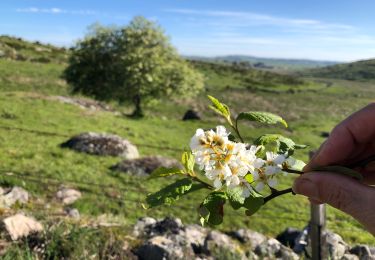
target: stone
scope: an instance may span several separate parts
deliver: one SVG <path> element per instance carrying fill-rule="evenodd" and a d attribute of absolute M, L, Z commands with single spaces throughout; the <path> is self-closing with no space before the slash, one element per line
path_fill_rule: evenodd
<path fill-rule="evenodd" d="M 247 244 L 249 244 L 251 248 L 251 250 L 254 250 L 258 245 L 267 240 L 266 236 L 257 232 L 247 229 L 239 229 L 239 230 L 232 232 L 229 233 L 229 235 L 238 240 L 242 243 Z"/>
<path fill-rule="evenodd" d="M 3 194 L 0 197 L 0 204 L 1 204 L 6 207 L 10 207 L 16 203 L 18 202 L 19 203 L 23 204 L 27 203 L 29 199 L 29 195 L 27 191 L 20 187 L 14 187 L 8 192 L 2 190 Z"/>
<path fill-rule="evenodd" d="M 322 239 L 324 244 L 326 245 L 325 256 L 328 259 L 341 259 L 348 250 L 349 249 L 348 245 L 344 242 L 341 236 L 332 232 L 328 231 L 326 231 L 323 235 Z"/>
<path fill-rule="evenodd" d="M 300 236 L 301 232 L 300 230 L 294 228 L 288 227 L 283 232 L 278 235 L 277 235 L 276 239 L 280 242 L 285 246 L 292 248 L 294 248 L 295 244 L 295 240 Z"/>
<path fill-rule="evenodd" d="M 199 112 L 195 110 L 190 109 L 186 111 L 182 119 L 183 121 L 192 120 L 201 120 L 201 116 Z"/>
<path fill-rule="evenodd" d="M 106 134 L 102 134 L 89 132 L 87 133 L 83 133 L 73 137 L 60 145 L 63 148 L 69 148 L 77 151 L 95 155 L 108 156 L 118 156 L 127 159 L 134 159 L 139 157 L 139 153 L 137 147 L 126 140 L 116 135 Z"/>
<path fill-rule="evenodd" d="M 212 230 L 208 234 L 205 240 L 204 247 L 204 253 L 215 258 L 226 259 L 247 259 L 243 251 L 239 245 L 232 240 L 230 236 L 217 231 Z"/>
<path fill-rule="evenodd" d="M 81 194 L 82 193 L 77 190 L 69 188 L 63 188 L 56 192 L 56 198 L 60 200 L 64 205 L 70 205 L 72 204 L 82 196 Z"/>
<path fill-rule="evenodd" d="M 65 212 L 67 215 L 68 216 L 74 219 L 80 219 L 80 214 L 78 210 L 79 209 L 71 208 L 67 208 L 66 207 Z"/>
<path fill-rule="evenodd" d="M 357 255 L 351 254 L 344 254 L 342 258 L 339 260 L 358 260 L 360 259 Z"/>
<path fill-rule="evenodd" d="M 370 256 L 372 256 L 372 254 L 370 250 L 369 246 L 365 245 L 357 245 L 353 247 L 348 251 L 352 254 L 356 255 L 361 259 Z"/>
<path fill-rule="evenodd" d="M 290 259 L 299 259 L 299 256 L 296 254 L 289 248 L 283 245 L 277 240 L 273 238 L 272 238 L 265 241 L 257 246 L 254 251 L 261 259 L 266 258 L 275 259 L 273 258 Z"/>
<path fill-rule="evenodd" d="M 28 236 L 30 234 L 39 232 L 43 231 L 43 227 L 42 224 L 35 220 L 34 218 L 28 217 L 22 214 L 16 214 L 16 215 L 8 217 L 3 220 L 5 227 L 5 228 L 9 234 L 12 240 L 16 240 L 22 237 Z"/>
<path fill-rule="evenodd" d="M 135 159 L 128 159 L 121 162 L 111 167 L 111 170 L 113 170 L 130 173 L 134 175 L 141 176 L 146 176 L 153 172 L 156 169 L 160 167 L 170 168 L 174 167 L 181 168 L 182 166 L 176 159 L 159 156 L 148 156 L 143 158 Z"/>
<path fill-rule="evenodd" d="M 192 248 L 195 254 L 202 254 L 204 251 L 204 245 L 208 230 L 198 225 L 192 224 L 194 225 L 189 225 L 185 227 L 184 235 L 185 237 L 186 243 L 190 245 Z"/>
<path fill-rule="evenodd" d="M 153 225 L 157 222 L 154 218 L 148 217 L 144 217 L 139 219 L 138 219 L 137 223 L 134 225 L 133 230 L 133 235 L 136 237 L 144 236 L 147 235 L 148 231 L 152 225 Z"/>
<path fill-rule="evenodd" d="M 184 254 L 183 248 L 178 245 L 170 239 L 163 236 L 155 236 L 148 240 L 141 246 L 140 246 L 136 252 L 136 254 L 140 259 L 149 260 L 155 260 L 176 259 L 181 259 L 186 258 L 186 254 Z"/>

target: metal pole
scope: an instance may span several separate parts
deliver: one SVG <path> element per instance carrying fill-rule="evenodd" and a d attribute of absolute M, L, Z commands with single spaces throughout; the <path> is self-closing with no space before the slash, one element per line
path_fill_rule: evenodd
<path fill-rule="evenodd" d="M 319 260 L 324 259 L 323 254 L 323 248 L 322 250 L 323 244 L 322 237 L 326 222 L 326 208 L 324 204 L 318 205 L 311 204 L 311 210 L 310 231 L 311 246 L 312 252 L 312 259 L 315 260 Z"/>

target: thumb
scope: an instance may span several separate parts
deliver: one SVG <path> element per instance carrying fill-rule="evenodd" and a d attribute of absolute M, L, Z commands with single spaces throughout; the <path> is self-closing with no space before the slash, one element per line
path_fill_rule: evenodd
<path fill-rule="evenodd" d="M 375 188 L 360 183 L 353 179 L 339 174 L 326 172 L 311 172 L 309 173 L 305 173 L 295 180 L 293 187 L 293 191 L 298 194 L 304 195 L 315 201 L 328 204 L 354 217 L 360 222 L 375 236 L 375 209 L 373 206 L 373 201 L 375 197 Z"/>

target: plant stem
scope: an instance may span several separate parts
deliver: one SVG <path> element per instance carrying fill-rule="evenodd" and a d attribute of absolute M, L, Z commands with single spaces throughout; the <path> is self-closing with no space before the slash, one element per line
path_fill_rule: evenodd
<path fill-rule="evenodd" d="M 296 174 L 300 175 L 305 174 L 303 173 L 305 172 L 296 170 L 290 169 L 283 169 L 284 172 Z"/>
<path fill-rule="evenodd" d="M 273 199 L 277 197 L 285 194 L 290 193 L 294 194 L 293 190 L 291 189 L 293 188 L 288 188 L 288 189 L 277 191 L 276 190 L 273 192 L 268 196 L 264 198 L 264 203 L 265 205 L 268 201 Z"/>
<path fill-rule="evenodd" d="M 235 131 L 242 143 L 244 143 L 244 140 L 241 135 L 238 129 L 238 122 L 239 121 L 235 120 L 235 127 L 232 123 L 231 125 L 232 127 Z"/>

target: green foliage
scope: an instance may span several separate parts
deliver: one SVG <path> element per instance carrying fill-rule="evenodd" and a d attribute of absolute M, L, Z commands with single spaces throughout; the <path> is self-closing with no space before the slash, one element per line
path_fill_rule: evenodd
<path fill-rule="evenodd" d="M 285 120 L 281 117 L 277 115 L 271 113 L 265 112 L 253 111 L 249 111 L 251 112 L 243 112 L 238 115 L 236 120 L 238 121 L 241 120 L 245 120 L 258 122 L 266 124 L 275 124 L 280 123 L 284 125 L 285 127 L 289 127 L 288 126 Z"/>
<path fill-rule="evenodd" d="M 243 196 L 242 195 L 242 191 L 240 188 L 237 188 L 233 189 L 227 190 L 226 194 L 230 204 L 232 207 L 232 208 L 236 210 L 242 207 L 243 207 L 243 205 L 245 200 Z M 250 174 L 249 176 L 251 176 Z"/>
<path fill-rule="evenodd" d="M 224 205 L 226 201 L 227 198 L 225 193 L 216 191 L 211 193 L 206 197 L 202 203 L 199 208 L 199 213 L 201 217 L 200 220 L 202 224 L 207 223 L 211 225 L 218 225 L 222 223 L 224 214 Z"/>
<path fill-rule="evenodd" d="M 155 170 L 150 174 L 149 179 L 151 179 L 161 177 L 165 177 L 174 175 L 179 174 L 183 174 L 183 171 L 181 169 L 177 168 L 170 168 L 160 167 Z"/>
<path fill-rule="evenodd" d="M 166 96 L 178 96 L 187 97 L 196 95 L 203 87 L 203 77 L 180 58 L 161 28 L 151 21 L 139 16 L 134 18 L 129 25 L 122 28 L 108 28 L 96 25 L 84 40 L 80 41 L 73 50 L 69 61 L 69 65 L 64 74 L 66 79 L 73 87 L 73 92 L 88 95 L 100 100 L 115 100 L 121 103 L 130 101 L 135 107 L 134 115 L 139 116 L 143 115 L 142 107 L 149 102 L 154 101 Z"/>
<path fill-rule="evenodd" d="M 191 174 L 195 173 L 194 172 L 195 159 L 191 152 L 183 152 L 181 160 L 182 164 L 187 172 Z"/>
<path fill-rule="evenodd" d="M 228 119 L 230 119 L 230 111 L 227 105 L 226 105 L 222 103 L 217 99 L 209 95 L 208 96 L 209 100 L 213 103 L 212 104 L 210 107 L 211 109 L 220 115 Z"/>
<path fill-rule="evenodd" d="M 257 193 L 258 192 L 253 191 L 248 198 L 246 198 L 244 202 L 244 206 L 247 210 L 246 211 L 246 215 L 250 216 L 256 213 L 264 204 L 264 199 L 262 195 Z"/>
<path fill-rule="evenodd" d="M 293 154 L 295 149 L 296 149 L 296 145 L 294 141 L 289 138 L 283 136 L 278 134 L 264 134 L 256 139 L 253 144 L 264 146 L 272 146 L 272 150 L 278 153 L 283 154 L 287 154 L 291 155 Z M 300 147 L 302 146 L 298 146 L 298 148 Z"/>

